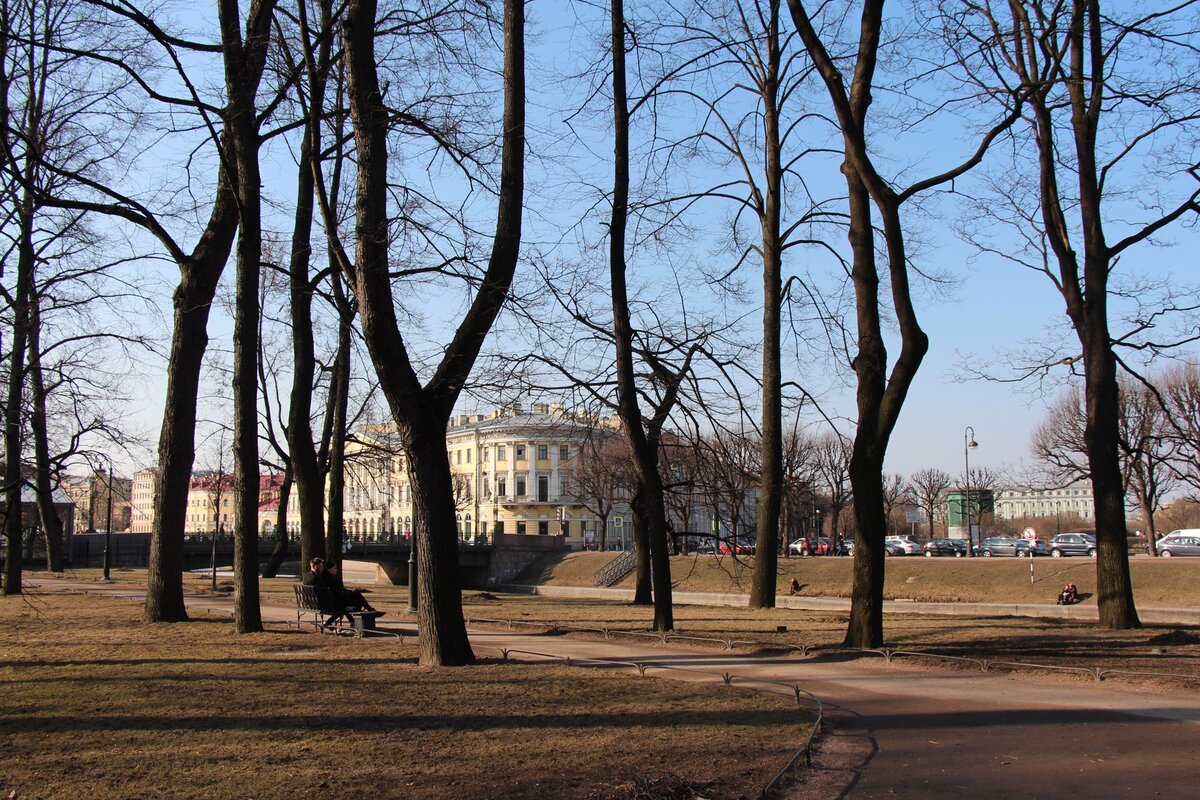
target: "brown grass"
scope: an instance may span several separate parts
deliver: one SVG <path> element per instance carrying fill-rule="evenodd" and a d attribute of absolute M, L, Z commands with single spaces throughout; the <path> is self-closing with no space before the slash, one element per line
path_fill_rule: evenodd
<path fill-rule="evenodd" d="M 889 647 L 991 659 L 1015 660 L 1051 665 L 1161 672 L 1200 677 L 1200 644 L 1175 644 L 1153 641 L 1173 628 L 1154 627 L 1125 631 L 1103 630 L 1092 624 L 1050 619 L 946 617 L 909 614 L 886 614 L 885 633 Z M 674 608 L 677 634 L 749 641 L 764 649 L 781 645 L 805 645 L 825 649 L 839 648 L 845 633 L 848 614 L 777 608 L 764 610 L 723 607 L 678 605 Z M 464 597 L 464 612 L 473 617 L 551 622 L 568 625 L 599 626 L 614 630 L 649 632 L 652 621 L 652 609 L 615 601 L 541 598 L 535 596 L 469 592 Z M 1185 683 L 1173 681 L 1164 684 L 1185 691 L 1200 691 L 1200 681 Z M 946 662 L 923 661 L 915 662 L 934 668 L 955 666 Z M 1193 629 L 1184 633 L 1194 639 L 1200 632 Z M 690 647 L 706 645 L 685 641 L 680 644 Z M 1041 673 L 1048 680 L 1055 678 L 1053 673 Z M 1136 679 L 1154 685 L 1154 680 Z"/>
<path fill-rule="evenodd" d="M 808 722 L 793 705 L 771 696 L 579 669 L 496 662 L 460 669 L 420 668 L 411 649 L 389 642 L 280 631 L 238 637 L 225 618 L 200 615 L 189 624 L 142 624 L 138 603 L 48 592 L 0 601 L 0 797 L 16 791 L 21 799 L 77 797 L 398 798 L 595 798 L 631 796 L 631 786 L 660 785 L 663 798 L 694 788 L 711 797 L 752 796 L 794 752 L 807 734 Z"/>
<path fill-rule="evenodd" d="M 920 601 L 1053 603 L 1064 582 L 1074 582 L 1089 604 L 1095 605 L 1095 561 L 1086 558 L 1034 559 L 1034 581 L 1030 581 L 1030 562 L 1026 559 L 1005 558 L 977 559 L 898 557 L 886 561 L 885 598 Z M 1134 558 L 1130 564 L 1136 602 L 1149 607 L 1200 608 L 1200 559 L 1162 559 Z M 672 558 L 672 578 L 677 591 L 714 592 L 749 592 L 753 557 L 697 555 Z M 801 583 L 803 596 L 849 597 L 850 591 L 852 558 L 819 557 L 779 559 L 777 589 L 785 594 L 793 576 Z M 573 553 L 540 562 L 521 575 L 518 582 L 556 585 L 593 586 L 593 574 L 614 557 L 607 553 Z M 616 585 L 622 588 L 633 588 L 633 575 Z"/>

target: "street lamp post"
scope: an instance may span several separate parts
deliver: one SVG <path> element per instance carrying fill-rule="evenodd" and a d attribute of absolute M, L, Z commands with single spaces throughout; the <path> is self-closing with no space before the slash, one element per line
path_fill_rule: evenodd
<path fill-rule="evenodd" d="M 964 504 L 966 512 L 967 538 L 968 549 L 967 553 L 968 557 L 974 557 L 974 549 L 973 534 L 971 523 L 970 480 L 969 469 L 969 451 L 978 447 L 974 437 L 975 433 L 972 426 L 967 426 L 964 432 L 965 494 Z"/>
<path fill-rule="evenodd" d="M 103 579 L 106 581 L 110 580 L 111 564 L 111 531 L 113 506 L 112 491 L 112 484 L 113 464 L 111 458 L 108 454 L 100 454 L 108 461 L 107 480 L 107 489 L 108 493 L 107 504 L 107 516 L 102 569 Z"/>

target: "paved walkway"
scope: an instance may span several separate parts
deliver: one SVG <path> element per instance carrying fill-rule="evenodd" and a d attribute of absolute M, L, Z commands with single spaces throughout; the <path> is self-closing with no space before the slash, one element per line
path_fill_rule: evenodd
<path fill-rule="evenodd" d="M 622 641 L 600 641 L 519 633 L 475 628 L 469 634 L 481 657 L 501 647 L 575 658 L 599 658 L 687 668 L 797 684 L 821 698 L 827 710 L 829 731 L 820 741 L 813 766 L 791 798 L 921 798 L 1077 798 L 1081 800 L 1196 796 L 1195 742 L 1200 741 L 1200 693 L 1184 687 L 1172 690 L 1122 687 L 1105 684 L 922 669 L 913 665 L 839 657 L 810 659 L 692 650 Z M 101 595 L 141 598 L 141 587 L 52 580 L 30 582 L 38 587 L 82 590 Z M 189 608 L 228 612 L 232 603 L 229 597 L 188 596 Z M 295 618 L 291 607 L 263 606 L 264 619 L 281 621 Z M 698 673 L 670 672 L 672 678 L 701 681 L 720 680 Z M 413 632 L 413 623 L 389 618 L 387 627 Z M 764 685 L 766 691 L 787 691 Z"/>
<path fill-rule="evenodd" d="M 1071 606 L 1023 603 L 923 602 L 904 600 L 887 600 L 884 604 L 885 613 L 911 613 L 956 616 L 1013 616 L 1097 621 L 1098 609 L 1093 601 Z M 552 598 L 585 598 L 619 600 L 632 600 L 633 589 L 550 585 L 505 584 L 498 588 L 502 591 L 535 595 Z M 1138 613 L 1143 623 L 1154 624 L 1200 625 L 1200 609 L 1143 607 L 1138 605 Z M 674 591 L 671 597 L 676 604 L 739 607 L 748 606 L 748 594 Z M 850 598 L 792 596 L 781 594 L 775 599 L 780 608 L 835 611 L 849 611 Z"/>

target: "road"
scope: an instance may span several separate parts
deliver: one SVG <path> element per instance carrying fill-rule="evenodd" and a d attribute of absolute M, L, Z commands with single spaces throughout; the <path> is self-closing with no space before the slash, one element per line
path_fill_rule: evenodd
<path fill-rule="evenodd" d="M 1200 692 L 1182 685 L 1177 689 L 1145 688 L 1069 679 L 1003 675 L 923 668 L 910 662 L 887 663 L 880 659 L 829 657 L 815 659 L 689 650 L 682 647 L 540 635 L 490 629 L 471 629 L 470 635 L 479 655 L 490 656 L 504 649 L 540 653 L 556 658 L 620 660 L 651 665 L 647 672 L 692 681 L 721 682 L 715 674 L 728 672 L 741 678 L 791 682 L 818 696 L 826 708 L 828 730 L 818 743 L 814 765 L 787 796 L 796 800 L 835 798 L 991 799 L 1196 797 L 1197 793 L 1195 746 L 1200 740 Z M 81 590 L 109 596 L 141 597 L 141 587 L 55 581 L 30 581 L 37 587 Z M 232 605 L 229 597 L 189 596 L 189 608 L 228 612 Z M 295 618 L 291 607 L 263 606 L 264 620 L 284 621 Z M 414 623 L 388 619 L 390 628 L 412 632 Z M 653 666 L 680 667 L 703 672 L 659 672 Z M 764 691 L 788 692 L 783 687 L 762 685 Z M 516 653 L 511 657 L 537 660 L 541 657 Z"/>

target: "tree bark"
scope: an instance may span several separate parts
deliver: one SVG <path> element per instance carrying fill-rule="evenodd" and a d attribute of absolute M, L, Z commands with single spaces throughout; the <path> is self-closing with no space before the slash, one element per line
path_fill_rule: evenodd
<path fill-rule="evenodd" d="M 62 572 L 64 568 L 63 545 L 63 524 L 54 506 L 46 410 L 47 396 L 41 362 L 40 330 L 41 326 L 40 304 L 37 292 L 31 286 L 28 352 L 28 365 L 31 408 L 30 425 L 35 454 L 35 478 L 39 518 L 46 545 L 48 570 L 52 572 Z"/>
<path fill-rule="evenodd" d="M 32 192 L 29 181 L 32 177 L 33 159 L 28 157 L 25 168 L 26 181 L 21 205 L 18 209 L 19 233 L 16 283 L 13 292 L 11 311 L 11 342 L 5 416 L 5 520 L 4 529 L 6 540 L 5 567 L 3 593 L 9 595 L 22 594 L 23 540 L 21 491 L 24 483 L 22 468 L 22 402 L 25 354 L 28 345 L 34 258 L 33 229 L 34 221 Z"/>
<path fill-rule="evenodd" d="M 638 488 L 634 511 L 636 535 L 639 506 L 646 535 L 645 545 L 635 539 L 638 549 L 638 593 L 634 602 L 645 601 L 643 583 L 652 577 L 656 631 L 673 630 L 672 594 L 663 489 L 658 470 L 658 435 L 654 427 L 647 433 L 638 400 L 633 365 L 633 335 L 626 279 L 626 232 L 628 216 L 629 170 L 629 112 L 626 82 L 625 47 L 625 23 L 622 0 L 613 0 L 611 7 L 611 47 L 613 63 L 614 129 L 614 182 L 612 214 L 609 229 L 609 263 L 614 325 L 613 339 L 616 353 L 617 397 L 618 411 L 636 468 Z M 656 415 L 661 426 L 661 415 Z"/>
<path fill-rule="evenodd" d="M 782 265 L 781 209 L 783 182 L 782 150 L 779 114 L 779 74 L 781 59 L 778 0 L 771 2 L 767 30 L 767 58 L 759 89 L 763 105 L 763 125 L 766 196 L 761 200 L 760 219 L 762 239 L 763 281 L 763 330 L 760 488 L 757 506 L 755 558 L 749 602 L 750 608 L 773 608 L 776 604 L 779 527 L 783 484 L 782 404 L 780 343 L 781 339 Z"/>
<path fill-rule="evenodd" d="M 258 373 L 259 289 L 262 246 L 261 181 L 259 162 L 259 135 L 255 97 L 265 63 L 274 0 L 254 0 L 248 11 L 244 42 L 238 0 L 219 0 L 218 7 L 228 100 L 224 120 L 238 179 L 235 184 L 238 210 L 239 230 L 236 252 L 236 295 L 233 338 L 234 352 L 233 376 L 234 502 L 234 622 L 239 634 L 262 631 L 258 578 L 258 509 L 261 493 L 258 451 Z"/>
<path fill-rule="evenodd" d="M 328 460 L 328 490 L 326 539 L 320 542 L 322 548 L 312 548 L 313 555 L 304 557 L 304 563 L 308 563 L 309 558 L 325 554 L 330 558 L 339 558 L 344 545 L 345 449 L 347 435 L 349 391 L 351 361 L 352 311 L 339 279 L 336 275 L 334 281 L 334 295 L 339 314 L 338 343 L 333 368 L 330 390 L 332 398 L 329 435 Z"/>
<path fill-rule="evenodd" d="M 302 566 L 310 559 L 324 554 L 325 527 L 324 486 L 311 424 L 312 402 L 316 363 L 312 318 L 313 284 L 310 272 L 312 250 L 311 241 L 314 206 L 315 177 L 320 168 L 321 126 L 333 38 L 330 0 L 320 0 L 321 30 L 324 34 L 315 54 L 308 36 L 306 6 L 303 2 L 297 8 L 305 44 L 305 64 L 308 75 L 308 113 L 301 143 L 289 273 L 289 298 L 292 322 L 293 377 L 286 434 L 291 468 L 298 499 Z M 334 283 L 341 280 L 334 274 Z M 339 327 L 339 357 L 341 352 Z"/>
<path fill-rule="evenodd" d="M 524 171 L 524 3 L 520 0 L 505 0 L 504 129 L 496 228 L 488 266 L 476 294 L 427 386 L 421 386 L 396 320 L 389 267 L 387 134 L 390 114 L 382 101 L 375 57 L 376 1 L 350 0 L 344 30 L 349 95 L 357 159 L 355 260 L 346 264 L 358 303 L 363 335 L 404 448 L 413 499 L 415 539 L 418 551 L 420 663 L 449 666 L 475 662 L 465 630 L 457 581 L 457 536 L 453 487 L 446 449 L 446 425 L 487 335 L 509 293 L 520 249 Z"/>
<path fill-rule="evenodd" d="M 262 568 L 261 578 L 275 578 L 289 550 L 290 538 L 288 527 L 288 507 L 293 481 L 292 469 L 290 461 L 284 473 L 279 490 L 279 506 L 276 517 L 276 529 L 277 539 L 271 554 Z M 306 568 L 302 563 L 301 571 Z"/>

